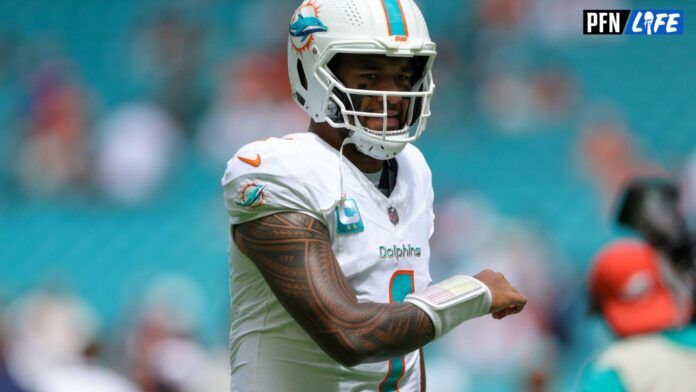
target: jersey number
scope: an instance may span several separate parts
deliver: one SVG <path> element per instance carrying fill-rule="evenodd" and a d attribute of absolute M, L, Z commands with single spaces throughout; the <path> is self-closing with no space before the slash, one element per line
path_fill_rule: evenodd
<path fill-rule="evenodd" d="M 389 290 L 390 302 L 403 302 L 406 296 L 414 291 L 415 285 L 413 270 L 397 270 L 392 276 L 390 280 Z M 405 356 L 400 357 L 389 360 L 388 372 L 385 378 L 380 385 L 379 392 L 394 391 L 398 391 L 398 381 L 403 376 L 405 368 Z"/>

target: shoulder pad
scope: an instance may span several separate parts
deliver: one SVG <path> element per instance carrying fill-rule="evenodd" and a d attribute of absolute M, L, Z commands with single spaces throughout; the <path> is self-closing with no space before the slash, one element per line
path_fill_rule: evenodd
<path fill-rule="evenodd" d="M 328 202 L 322 192 L 318 192 L 312 186 L 318 183 L 312 179 L 318 174 L 316 162 L 331 158 L 320 154 L 327 154 L 305 137 L 294 138 L 290 135 L 285 138 L 273 138 L 248 144 L 242 147 L 228 162 L 226 170 L 221 182 L 224 189 L 225 205 L 234 225 L 279 212 L 305 212 L 323 221 L 322 206 Z"/>

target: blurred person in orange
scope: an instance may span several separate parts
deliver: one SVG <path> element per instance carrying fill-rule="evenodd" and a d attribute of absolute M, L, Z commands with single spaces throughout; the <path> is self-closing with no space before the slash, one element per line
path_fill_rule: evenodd
<path fill-rule="evenodd" d="M 88 109 L 85 89 L 78 79 L 69 61 L 62 58 L 52 58 L 42 62 L 30 75 L 28 88 L 25 141 L 19 156 L 19 179 L 26 189 L 33 193 L 49 195 L 73 190 L 75 186 L 84 185 L 89 180 L 87 145 Z"/>
<path fill-rule="evenodd" d="M 294 129 L 300 129 L 307 126 L 308 120 L 305 114 L 292 100 L 290 86 L 287 82 L 287 58 L 284 46 L 281 50 L 256 53 L 246 57 L 226 70 L 223 83 L 214 103 L 202 121 L 200 130 L 197 135 L 198 142 L 209 157 L 218 162 L 224 162 L 228 159 L 229 151 L 234 150 L 249 142 L 271 137 L 281 137 L 289 133 Z"/>
<path fill-rule="evenodd" d="M 594 117 L 585 123 L 582 130 L 580 143 L 579 143 L 582 165 L 601 193 L 604 200 L 613 201 L 630 178 L 647 176 L 654 177 L 664 176 L 667 172 L 656 163 L 651 161 L 641 153 L 638 142 L 630 131 L 626 122 L 620 114 L 602 109 L 602 113 L 590 113 Z"/>
<path fill-rule="evenodd" d="M 579 390 L 590 391 L 681 392 L 692 391 L 696 382 L 696 326 L 690 323 L 694 308 L 689 291 L 675 276 L 653 248 L 640 241 L 623 239 L 610 244 L 595 257 L 589 276 L 589 288 L 595 310 L 599 311 L 618 340 L 609 346 L 583 370 Z"/>

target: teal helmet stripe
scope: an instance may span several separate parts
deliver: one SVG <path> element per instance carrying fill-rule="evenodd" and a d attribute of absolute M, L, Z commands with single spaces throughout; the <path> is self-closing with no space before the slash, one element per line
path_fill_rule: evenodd
<path fill-rule="evenodd" d="M 389 27 L 390 35 L 407 36 L 408 34 L 408 29 L 406 25 L 405 17 L 401 7 L 400 0 L 382 0 L 388 23 Z"/>

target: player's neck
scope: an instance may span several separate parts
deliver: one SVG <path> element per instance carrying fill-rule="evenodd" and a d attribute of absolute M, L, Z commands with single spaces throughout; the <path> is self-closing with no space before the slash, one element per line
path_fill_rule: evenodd
<path fill-rule="evenodd" d="M 344 156 L 360 170 L 365 173 L 373 173 L 382 170 L 383 166 L 383 161 L 375 159 L 359 152 L 353 143 L 345 146 L 344 151 Z M 334 148 L 339 151 L 342 143 L 347 135 L 347 131 L 343 132 L 339 129 L 334 128 L 325 123 L 317 123 L 312 121 L 309 127 L 309 131 L 317 135 Z"/>

